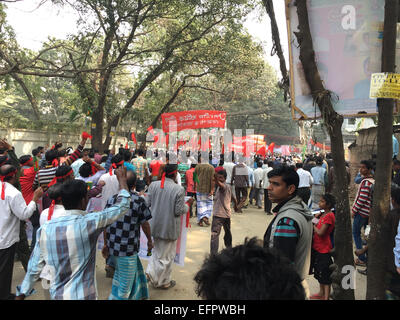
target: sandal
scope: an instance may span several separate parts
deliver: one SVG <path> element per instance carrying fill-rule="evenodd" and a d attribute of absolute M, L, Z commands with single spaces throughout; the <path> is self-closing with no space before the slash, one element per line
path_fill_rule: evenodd
<path fill-rule="evenodd" d="M 357 258 L 354 263 L 355 263 L 356 266 L 366 266 L 366 263 L 362 261 Z"/>
<path fill-rule="evenodd" d="M 309 299 L 314 300 L 321 300 L 324 298 L 318 294 L 314 294 L 310 296 Z"/>
<path fill-rule="evenodd" d="M 173 280 L 172 279 L 168 285 L 166 285 L 159 287 L 159 289 L 166 290 L 167 290 L 175 286 L 176 285 L 176 281 Z"/>
<path fill-rule="evenodd" d="M 203 218 L 203 222 L 208 226 L 210 225 L 208 218 Z"/>
<path fill-rule="evenodd" d="M 201 221 L 197 223 L 199 225 L 197 226 L 204 227 L 203 222 Z"/>

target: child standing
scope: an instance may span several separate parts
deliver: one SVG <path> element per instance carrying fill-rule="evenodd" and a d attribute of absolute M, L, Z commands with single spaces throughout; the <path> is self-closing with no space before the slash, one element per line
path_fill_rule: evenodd
<path fill-rule="evenodd" d="M 218 251 L 219 241 L 219 236 L 221 231 L 221 227 L 223 227 L 225 232 L 224 239 L 224 243 L 227 248 L 232 246 L 232 236 L 230 228 L 231 224 L 231 209 L 230 205 L 231 201 L 231 190 L 226 183 L 227 174 L 225 169 L 223 169 L 214 174 L 215 183 L 217 187 L 214 200 L 213 213 L 213 217 L 211 229 L 211 234 L 210 253 L 215 255 Z"/>
<path fill-rule="evenodd" d="M 329 194 L 325 194 L 321 198 L 318 204 L 320 209 L 323 210 L 318 219 L 313 220 L 314 225 L 313 227 L 314 231 L 312 249 L 312 258 L 311 267 L 314 272 L 314 276 L 318 281 L 320 285 L 320 292 L 311 296 L 310 299 L 329 300 L 330 293 L 330 289 L 332 281 L 330 278 L 332 271 L 330 271 L 329 267 L 333 262 L 330 253 L 331 249 L 333 248 L 330 236 L 335 226 L 335 216 L 331 209 L 335 206 L 335 198 Z"/>

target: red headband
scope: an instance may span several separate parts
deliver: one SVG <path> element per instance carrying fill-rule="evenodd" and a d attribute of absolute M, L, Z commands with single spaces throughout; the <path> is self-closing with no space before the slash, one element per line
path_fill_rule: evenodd
<path fill-rule="evenodd" d="M 120 166 L 124 164 L 124 160 L 119 161 L 121 162 L 116 163 L 112 163 L 111 168 L 110 166 L 109 173 L 111 177 L 113 173 L 112 172 L 113 167 L 115 169 L 118 167 L 116 166 Z"/>
<path fill-rule="evenodd" d="M 31 157 L 30 158 L 30 159 L 22 163 L 19 164 L 22 166 L 24 166 L 28 163 L 34 159 Z"/>
<path fill-rule="evenodd" d="M 165 172 L 162 175 L 161 184 L 160 188 L 161 187 L 162 190 L 164 187 L 165 179 L 167 175 Z M 173 171 L 168 173 L 168 176 L 173 175 L 171 174 L 177 173 L 177 170 L 175 170 Z"/>
<path fill-rule="evenodd" d="M 5 175 L 1 175 L 0 178 L 0 179 L 2 183 L 1 200 L 5 200 L 5 190 L 6 184 L 5 186 L 4 180 L 6 177 L 10 177 L 15 175 L 17 172 L 17 170 L 15 170 L 10 172 Z"/>
<path fill-rule="evenodd" d="M 58 180 L 64 179 L 69 176 L 73 173 L 73 169 L 72 168 L 69 172 L 62 176 L 57 177 L 56 175 L 48 185 L 48 187 L 49 187 L 57 183 L 57 179 Z"/>

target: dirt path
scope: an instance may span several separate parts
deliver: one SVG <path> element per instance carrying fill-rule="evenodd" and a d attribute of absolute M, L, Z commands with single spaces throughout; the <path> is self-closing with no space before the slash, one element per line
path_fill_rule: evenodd
<path fill-rule="evenodd" d="M 200 268 L 205 257 L 209 253 L 210 239 L 210 227 L 199 227 L 196 223 L 196 218 L 191 218 L 191 227 L 188 232 L 187 246 L 185 264 L 184 268 L 175 264 L 173 267 L 172 277 L 177 283 L 175 287 L 169 290 L 157 290 L 149 286 L 150 300 L 195 300 L 199 299 L 195 292 L 195 284 L 193 280 L 196 273 Z M 241 244 L 246 237 L 257 237 L 262 239 L 266 229 L 273 216 L 267 216 L 263 211 L 251 205 L 243 214 L 233 214 L 231 227 L 233 238 L 233 245 Z M 97 252 L 96 268 L 97 286 L 99 299 L 107 299 L 111 289 L 111 279 L 105 277 L 104 265 L 104 260 L 101 255 L 100 251 Z M 366 277 L 356 272 L 356 299 L 361 300 L 365 299 L 366 285 Z M 21 283 L 25 274 L 20 262 L 16 262 L 14 266 L 14 270 L 12 290 L 15 292 L 16 285 Z M 44 299 L 41 283 L 37 282 L 35 286 L 37 292 L 26 300 L 39 300 Z M 318 292 L 319 287 L 318 283 L 311 275 L 307 279 L 312 293 Z M 223 249 L 223 230 L 220 239 L 220 249 Z M 143 267 L 147 268 L 147 260 L 142 260 Z"/>

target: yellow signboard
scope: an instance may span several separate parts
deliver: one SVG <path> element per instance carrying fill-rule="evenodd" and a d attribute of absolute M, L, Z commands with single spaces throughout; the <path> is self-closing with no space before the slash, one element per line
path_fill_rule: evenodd
<path fill-rule="evenodd" d="M 390 73 L 375 73 L 371 75 L 370 97 L 371 99 L 378 98 L 400 99 L 400 74 Z"/>

